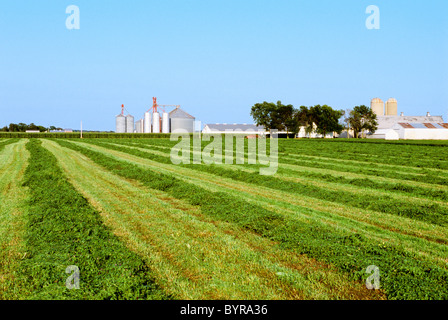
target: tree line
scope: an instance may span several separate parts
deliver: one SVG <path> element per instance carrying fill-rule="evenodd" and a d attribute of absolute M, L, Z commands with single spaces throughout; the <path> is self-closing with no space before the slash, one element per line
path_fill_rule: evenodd
<path fill-rule="evenodd" d="M 64 129 L 60 128 L 54 126 L 46 127 L 34 124 L 34 123 L 29 124 L 21 123 L 16 124 L 11 122 L 8 126 L 4 126 L 4 127 L 0 129 L 0 132 L 26 132 L 27 130 L 31 130 L 43 132 L 53 130 L 62 130 Z"/>
<path fill-rule="evenodd" d="M 365 137 L 365 131 L 373 133 L 378 129 L 377 116 L 370 108 L 364 105 L 356 106 L 350 110 L 336 110 L 327 105 L 301 106 L 297 108 L 290 104 L 285 105 L 278 101 L 276 103 L 263 101 L 263 103 L 257 103 L 251 107 L 251 115 L 258 126 L 262 126 L 267 130 L 272 130 L 285 131 L 292 134 L 297 135 L 301 128 L 303 127 L 307 135 L 313 132 L 320 134 L 323 138 L 326 134 L 335 132 L 339 134 L 346 129 L 348 137 L 348 131 L 353 130 L 355 137 Z"/>

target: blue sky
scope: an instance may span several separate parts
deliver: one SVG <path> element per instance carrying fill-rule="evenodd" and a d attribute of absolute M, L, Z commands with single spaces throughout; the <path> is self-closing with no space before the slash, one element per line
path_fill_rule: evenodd
<path fill-rule="evenodd" d="M 398 100 L 398 111 L 410 115 L 424 115 L 428 111 L 435 115 L 442 115 L 448 122 L 448 1 L 352 0 L 290 0 L 159 0 L 155 1 L 57 0 L 1 0 L 0 5 L 0 126 L 21 122 L 78 129 L 82 120 L 85 130 L 115 130 L 115 117 L 120 111 L 121 103 L 138 120 L 152 104 L 152 97 L 157 97 L 160 104 L 177 104 L 204 123 L 251 123 L 250 107 L 257 102 L 278 100 L 296 106 L 326 104 L 338 109 L 346 109 L 362 104 L 369 105 L 371 98 L 379 97 L 385 101 L 392 96 Z M 66 9 L 68 5 L 77 5 L 80 11 L 80 30 L 67 30 L 65 23 L 67 18 Z M 366 7 L 375 4 L 380 10 L 380 30 L 366 29 Z"/>

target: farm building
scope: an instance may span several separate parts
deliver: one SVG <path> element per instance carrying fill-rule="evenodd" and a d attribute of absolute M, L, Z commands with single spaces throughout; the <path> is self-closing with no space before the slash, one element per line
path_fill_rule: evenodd
<path fill-rule="evenodd" d="M 404 139 L 427 140 L 448 140 L 448 123 L 407 123 L 402 122 L 395 124 L 392 130 L 399 136 L 399 139 Z"/>
<path fill-rule="evenodd" d="M 448 129 L 444 123 L 442 116 L 431 116 L 429 112 L 424 116 L 405 116 L 403 112 L 399 115 L 397 115 L 397 100 L 392 98 L 387 101 L 385 106 L 382 100 L 378 98 L 374 98 L 371 102 L 371 108 L 377 116 L 378 128 L 374 133 L 367 136 L 368 138 L 377 139 L 395 140 L 402 139 L 414 139 L 418 140 L 433 139 L 439 139 L 443 140 L 448 139 Z"/>
<path fill-rule="evenodd" d="M 203 129 L 201 133 L 224 133 L 228 132 L 246 134 L 261 134 L 259 133 L 265 134 L 267 133 L 263 126 L 258 126 L 254 124 L 225 124 L 227 123 L 221 124 L 206 124 Z"/>
<path fill-rule="evenodd" d="M 315 131 L 317 127 L 313 122 L 313 131 L 309 133 L 306 133 L 305 128 L 304 126 L 301 126 L 297 136 L 299 138 L 322 138 L 322 135 L 315 132 L 317 131 Z M 327 133 L 324 138 L 334 138 L 334 135 L 336 135 L 332 132 L 328 133 Z"/>

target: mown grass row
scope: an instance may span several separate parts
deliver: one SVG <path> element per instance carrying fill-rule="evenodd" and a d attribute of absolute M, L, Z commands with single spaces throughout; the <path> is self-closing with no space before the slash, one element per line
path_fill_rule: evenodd
<path fill-rule="evenodd" d="M 0 140 L 0 150 L 4 148 L 5 146 L 10 144 L 15 143 L 19 140 L 17 139 L 6 139 L 4 140 Z"/>
<path fill-rule="evenodd" d="M 445 207 L 435 203 L 413 203 L 388 196 L 372 194 L 368 197 L 359 197 L 356 192 L 351 192 L 345 191 L 337 192 L 305 182 L 286 181 L 274 176 L 264 176 L 241 170 L 237 170 L 227 169 L 221 166 L 207 165 L 181 164 L 183 166 L 192 169 L 210 173 L 238 181 L 249 183 L 291 193 L 304 195 L 314 198 L 333 202 L 369 210 L 411 218 L 443 226 L 448 224 L 448 215 Z M 125 146 L 121 146 L 95 141 L 89 141 L 89 143 L 134 155 L 162 163 L 171 164 L 171 158 L 147 152 Z"/>
<path fill-rule="evenodd" d="M 339 171 L 341 175 L 334 175 L 326 173 L 310 172 L 303 170 L 299 171 L 285 168 L 281 166 L 277 172 L 288 176 L 306 177 L 329 182 L 356 186 L 373 189 L 378 189 L 388 191 L 398 192 L 405 195 L 410 195 L 444 201 L 448 200 L 448 192 L 443 190 L 436 190 L 432 188 L 423 188 L 420 186 L 415 186 L 398 182 L 391 182 L 377 181 L 367 178 L 346 178 L 342 176 L 343 172 L 350 172 L 346 170 L 341 171 L 340 166 L 333 164 L 322 163 L 318 161 L 307 162 L 286 160 L 281 156 L 281 163 L 284 163 L 303 166 L 311 168 L 318 168 L 330 170 Z M 156 150 L 165 153 L 168 158 L 169 156 L 170 147 L 145 143 L 141 142 L 124 141 L 115 139 L 110 141 L 108 140 L 103 142 L 142 148 L 150 150 Z M 448 179 L 443 179 L 443 177 L 438 177 L 438 181 L 442 184 L 448 184 Z M 351 171 L 354 171 L 359 174 L 366 165 L 363 166 Z M 388 171 L 391 177 L 397 178 L 397 172 Z M 434 179 L 430 179 L 426 175 L 425 178 L 419 180 L 429 180 L 435 183 Z M 254 168 L 253 164 L 240 167 L 249 167 Z M 371 173 L 369 168 L 366 172 Z"/>
<path fill-rule="evenodd" d="M 340 159 L 353 160 L 386 164 L 410 166 L 424 168 L 448 169 L 448 162 L 444 153 L 446 155 L 448 143 L 437 145 L 425 145 L 389 144 L 359 143 L 333 143 L 329 141 L 306 141 L 297 140 L 287 143 L 281 141 L 279 145 L 279 151 L 289 154 L 302 154 L 327 157 Z"/>
<path fill-rule="evenodd" d="M 32 140 L 26 145 L 30 155 L 29 165 L 26 170 L 24 178 L 24 186 L 29 186 L 30 198 L 27 208 L 25 232 L 26 256 L 21 260 L 17 285 L 24 289 L 23 299 L 161 299 L 166 298 L 162 291 L 155 286 L 150 270 L 143 259 L 131 251 L 104 225 L 100 215 L 74 188 L 66 179 L 52 154 L 41 146 L 41 141 Z M 69 276 L 66 272 L 67 266 L 77 266 L 80 272 L 79 289 L 68 289 L 65 282 Z"/>
<path fill-rule="evenodd" d="M 378 149 L 368 151 L 373 152 L 370 156 L 363 158 L 358 154 L 354 153 L 342 144 L 337 144 L 345 148 L 337 148 L 329 154 L 328 149 L 316 144 L 312 149 L 305 143 L 308 141 L 301 141 L 299 145 L 297 141 L 291 141 L 289 146 L 285 141 L 279 141 L 279 162 L 282 163 L 312 168 L 317 168 L 347 172 L 373 176 L 379 176 L 389 178 L 405 180 L 445 186 L 448 185 L 448 171 L 442 171 L 436 168 L 445 160 L 436 161 L 435 157 L 447 158 L 439 153 L 440 149 L 432 150 L 433 154 L 430 156 L 426 153 L 413 155 L 421 161 L 425 158 L 430 158 L 425 162 L 430 162 L 432 166 L 423 166 L 420 164 L 414 167 L 409 166 L 411 161 L 407 160 L 401 165 L 397 165 L 394 161 L 390 161 L 391 157 L 385 157 L 386 160 L 384 164 L 379 158 L 383 151 Z M 132 140 L 112 139 L 103 141 L 108 142 L 133 146 L 139 146 L 163 152 L 166 152 L 178 142 L 165 139 L 144 139 L 140 141 Z M 402 145 L 395 146 L 395 154 L 401 154 Z M 348 153 L 353 154 L 349 157 L 341 157 L 341 152 L 344 154 Z M 335 144 L 326 144 L 322 142 L 325 147 L 333 147 Z M 294 145 L 297 147 L 291 151 L 290 145 Z M 209 143 L 202 141 L 202 147 Z M 245 154 L 247 157 L 247 142 L 245 148 Z M 224 145 L 223 141 L 223 150 L 225 150 Z M 316 152 L 316 148 L 320 150 Z M 267 143 L 269 146 L 269 139 Z"/>
<path fill-rule="evenodd" d="M 330 159 L 323 161 L 316 160 L 312 161 L 305 161 L 288 157 L 282 157 L 281 163 L 296 165 L 307 167 L 342 171 L 346 172 L 363 174 L 367 175 L 384 177 L 389 178 L 397 178 L 403 180 L 419 182 L 430 184 L 446 186 L 448 185 L 448 180 L 444 175 L 440 176 L 438 172 L 434 172 L 429 170 L 421 172 L 416 172 L 411 169 L 406 172 L 405 168 L 398 170 L 395 168 L 389 168 L 381 167 L 375 163 L 366 162 L 363 164 L 342 164 L 334 162 Z"/>
<path fill-rule="evenodd" d="M 370 265 L 377 265 L 381 271 L 381 285 L 387 294 L 389 299 L 448 299 L 448 271 L 401 248 L 369 239 L 360 234 L 341 230 L 318 222 L 311 224 L 298 222 L 293 216 L 286 216 L 270 211 L 263 207 L 248 202 L 241 198 L 232 196 L 225 192 L 211 192 L 193 184 L 188 183 L 173 176 L 146 169 L 128 162 L 116 159 L 85 147 L 62 140 L 56 140 L 60 145 L 79 152 L 110 171 L 126 178 L 138 180 L 149 187 L 154 189 L 161 190 L 179 199 L 187 201 L 191 204 L 199 206 L 202 213 L 217 219 L 226 221 L 278 242 L 285 249 L 308 255 L 317 259 L 334 265 L 342 271 L 347 272 L 353 280 L 365 280 L 365 268 Z"/>

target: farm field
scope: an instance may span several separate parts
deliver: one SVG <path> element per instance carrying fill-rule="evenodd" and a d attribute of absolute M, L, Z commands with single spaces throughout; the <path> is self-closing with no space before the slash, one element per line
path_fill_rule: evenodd
<path fill-rule="evenodd" d="M 275 300 L 326 299 L 448 299 L 448 142 L 398 142 L 291 139 L 279 140 L 279 168 L 274 176 L 259 175 L 260 165 L 226 165 L 172 164 L 169 153 L 177 142 L 166 138 L 36 139 L 9 137 L 0 140 L 0 299 L 260 299 Z M 380 289 L 366 289 L 367 268 L 373 265 L 380 271 Z M 67 289 L 67 266 L 79 267 L 79 289 Z"/>

